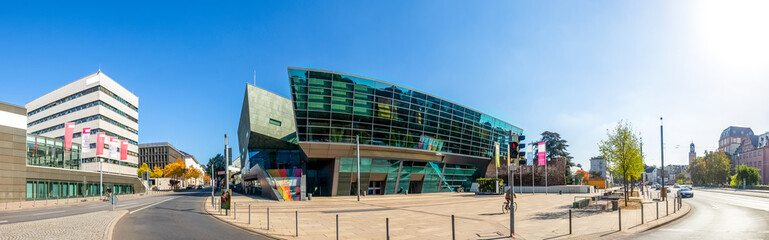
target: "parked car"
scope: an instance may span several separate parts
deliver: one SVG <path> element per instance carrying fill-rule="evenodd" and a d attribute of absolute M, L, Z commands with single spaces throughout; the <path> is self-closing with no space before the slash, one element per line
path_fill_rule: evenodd
<path fill-rule="evenodd" d="M 676 183 L 677 184 L 674 184 L 673 188 L 680 188 L 680 185 Z"/>
<path fill-rule="evenodd" d="M 682 189 L 678 190 L 678 196 L 681 198 L 693 198 L 694 195 L 693 194 L 692 190 L 688 188 L 680 188 Z"/>
<path fill-rule="evenodd" d="M 199 189 L 202 189 L 203 188 L 202 185 L 197 185 L 198 190 Z"/>

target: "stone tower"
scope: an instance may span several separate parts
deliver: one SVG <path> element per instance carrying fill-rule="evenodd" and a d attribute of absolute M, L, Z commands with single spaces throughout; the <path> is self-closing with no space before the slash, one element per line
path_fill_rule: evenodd
<path fill-rule="evenodd" d="M 691 163 L 696 157 L 695 146 L 693 142 L 690 144 L 689 161 L 689 165 L 691 165 Z"/>

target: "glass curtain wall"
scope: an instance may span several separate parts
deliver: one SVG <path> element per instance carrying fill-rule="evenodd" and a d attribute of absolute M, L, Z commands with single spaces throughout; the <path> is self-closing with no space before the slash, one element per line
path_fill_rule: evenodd
<path fill-rule="evenodd" d="M 458 189 L 469 190 L 474 175 L 478 169 L 474 166 L 470 166 L 454 164 L 446 164 L 431 162 L 391 160 L 361 158 L 361 190 L 371 192 L 372 188 L 384 188 L 383 194 L 402 194 L 408 191 L 411 193 L 429 193 L 450 191 L 447 185 L 456 191 Z M 357 162 L 357 158 L 352 157 L 348 158 L 340 158 L 339 176 L 337 184 L 337 196 L 342 196 L 355 195 L 356 186 Z M 387 174 L 384 183 L 373 183 L 368 180 L 375 174 Z M 440 178 L 445 175 L 445 179 Z M 364 188 L 364 186 L 369 186 L 369 188 Z"/>
<path fill-rule="evenodd" d="M 35 179 L 31 179 L 26 182 L 26 200 L 38 200 L 53 199 L 87 197 L 99 196 L 99 182 L 88 182 L 84 184 L 83 182 L 49 180 Z M 134 190 L 133 185 L 129 184 L 103 183 L 105 192 L 107 188 L 113 189 L 113 194 L 121 195 L 122 194 L 133 194 Z"/>
<path fill-rule="evenodd" d="M 27 165 L 41 166 L 71 169 L 80 169 L 80 161 L 81 145 L 73 142 L 70 150 L 64 150 L 64 141 L 35 135 L 27 135 Z"/>
<path fill-rule="evenodd" d="M 501 158 L 506 158 L 507 146 L 512 134 L 522 135 L 522 130 L 510 124 L 452 102 L 418 91 L 384 82 L 347 75 L 320 71 L 289 69 L 289 73 L 299 141 L 355 143 L 355 136 L 360 136 L 361 144 L 379 145 L 455 153 L 483 157 L 494 157 L 494 142 L 499 142 Z"/>

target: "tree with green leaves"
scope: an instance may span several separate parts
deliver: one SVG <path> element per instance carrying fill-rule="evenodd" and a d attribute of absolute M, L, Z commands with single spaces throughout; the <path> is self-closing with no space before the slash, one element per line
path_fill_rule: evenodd
<path fill-rule="evenodd" d="M 225 162 L 224 157 L 222 154 L 218 154 L 212 158 L 211 157 L 206 165 L 206 169 L 205 170 L 208 175 L 213 176 L 217 176 L 215 171 L 221 171 L 225 170 Z M 213 171 L 215 172 L 210 172 L 212 171 L 211 166 L 213 164 L 214 168 Z"/>
<path fill-rule="evenodd" d="M 730 177 L 730 164 L 729 159 L 725 153 L 721 151 L 715 152 L 706 152 L 704 157 L 698 157 L 691 162 L 689 169 L 692 182 L 699 185 L 716 185 L 725 183 Z"/>
<path fill-rule="evenodd" d="M 633 130 L 631 124 L 627 122 L 620 121 L 615 128 L 610 133 L 607 129 L 607 139 L 599 141 L 599 149 L 603 157 L 607 162 L 607 170 L 617 177 L 621 179 L 624 187 L 625 197 L 625 207 L 629 201 L 630 189 L 630 185 L 631 181 L 639 179 L 644 170 L 643 155 L 640 149 L 640 139 Z"/>
<path fill-rule="evenodd" d="M 750 167 L 744 164 L 742 164 L 737 167 L 735 175 L 731 177 L 731 185 L 735 186 L 739 186 L 743 185 L 743 180 L 745 183 L 745 185 L 752 186 L 759 184 L 760 174 L 758 168 Z"/>
<path fill-rule="evenodd" d="M 561 158 L 565 159 L 566 163 L 565 168 L 565 179 L 570 182 L 565 183 L 567 184 L 573 184 L 571 169 L 574 165 L 572 161 L 573 158 L 566 149 L 569 147 L 566 140 L 562 139 L 559 133 L 555 132 L 545 131 L 541 134 L 542 138 L 538 142 L 545 142 L 546 153 L 546 157 L 548 161 L 556 159 Z"/>

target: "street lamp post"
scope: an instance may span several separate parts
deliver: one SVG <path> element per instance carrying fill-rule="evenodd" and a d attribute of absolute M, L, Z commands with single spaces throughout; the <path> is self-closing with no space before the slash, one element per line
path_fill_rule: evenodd
<path fill-rule="evenodd" d="M 230 164 L 228 160 L 228 135 L 226 134 L 224 135 L 225 139 L 224 160 L 225 162 L 226 182 L 226 186 L 225 191 L 228 191 L 229 189 L 229 176 L 230 178 L 229 171 L 229 164 Z"/>
<path fill-rule="evenodd" d="M 661 189 L 665 192 L 662 194 L 666 199 L 667 195 L 665 184 L 665 180 L 664 161 L 664 151 L 663 124 L 663 119 L 664 118 L 660 117 L 660 127 L 661 147 L 661 164 L 662 176 L 661 183 L 662 187 Z"/>

